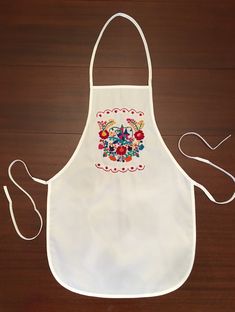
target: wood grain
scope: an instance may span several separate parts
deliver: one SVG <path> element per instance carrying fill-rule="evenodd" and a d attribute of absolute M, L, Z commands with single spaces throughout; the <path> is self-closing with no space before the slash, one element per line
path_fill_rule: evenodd
<path fill-rule="evenodd" d="M 153 59 L 153 65 L 158 67 L 203 68 L 234 68 L 235 64 L 234 54 L 235 50 L 235 44 L 233 37 L 235 30 L 234 14 L 235 4 L 233 0 L 209 0 L 205 1 L 201 0 L 133 1 L 96 1 L 36 0 L 32 3 L 28 1 L 12 1 L 2 0 L 0 6 L 0 21 L 3 26 L 0 33 L 0 39 L 2 43 L 0 50 L 0 64 L 46 65 L 87 66 L 90 58 L 90 52 L 101 28 L 108 17 L 119 11 L 123 11 L 133 16 L 144 28 Z M 136 49 L 136 42 L 140 40 L 135 34 L 136 30 L 127 20 L 117 18 L 106 32 L 105 47 L 109 52 L 109 57 L 101 56 L 102 66 L 131 67 L 137 67 L 141 66 L 139 53 Z M 127 57 L 116 57 L 124 53 Z M 129 49 L 124 49 L 127 45 Z"/>
<path fill-rule="evenodd" d="M 89 94 L 89 80 L 87 68 L 49 67 L 32 66 L 28 67 L 21 66 L 13 67 L 3 66 L 1 70 L 0 83 L 2 87 L 0 91 L 1 104 L 0 109 L 0 130 L 5 132 L 50 133 L 82 133 L 88 112 Z M 188 130 L 199 130 L 201 134 L 218 135 L 224 136 L 234 131 L 235 95 L 234 83 L 235 79 L 235 70 L 211 70 L 153 69 L 153 94 L 155 114 L 159 128 L 164 135 L 180 134 Z M 121 68 L 119 69 L 95 68 L 95 81 L 96 85 L 105 84 L 145 84 L 147 75 L 146 69 Z"/>
<path fill-rule="evenodd" d="M 16 158 L 25 159 L 33 175 L 47 180 L 58 172 L 67 162 L 78 144 L 86 121 L 89 100 L 88 69 L 92 48 L 104 22 L 114 13 L 121 11 L 131 15 L 140 23 L 149 44 L 153 67 L 153 93 L 155 117 L 164 141 L 177 161 L 192 178 L 202 183 L 220 200 L 228 198 L 235 188 L 230 179 L 205 164 L 183 158 L 177 148 L 177 140 L 184 131 L 197 131 L 208 139 L 214 145 L 231 132 L 234 136 L 235 114 L 235 44 L 233 39 L 235 31 L 235 4 L 232 0 L 118 1 L 70 1 L 60 0 L 10 1 L 2 0 L 0 4 L 0 175 L 1 186 L 6 183 L 13 198 L 16 216 L 20 227 L 26 235 L 34 234 L 38 226 L 38 221 L 27 198 L 10 183 L 6 173 L 9 162 Z M 201 191 L 196 189 L 197 241 L 196 257 L 192 272 L 185 284 L 177 290 L 165 296 L 142 299 L 104 299 L 82 296 L 68 291 L 59 285 L 52 276 L 47 263 L 45 226 L 39 238 L 32 242 L 25 242 L 18 238 L 12 225 L 5 196 L 0 190 L 0 311 L 7 312 L 36 311 L 65 312 L 131 312 L 136 311 L 161 312 L 231 312 L 235 310 L 235 225 L 234 202 L 224 206 L 213 205 Z M 123 19 L 116 19 L 106 31 L 97 52 L 94 74 L 96 84 L 145 84 L 147 80 L 146 62 L 142 43 L 134 26 Z M 233 137 L 215 151 L 209 151 L 196 137 L 184 138 L 183 149 L 190 154 L 207 158 L 234 174 L 235 168 L 234 141 Z M 46 222 L 46 187 L 32 182 L 21 165 L 13 170 L 16 179 L 32 194 L 43 217 Z"/>

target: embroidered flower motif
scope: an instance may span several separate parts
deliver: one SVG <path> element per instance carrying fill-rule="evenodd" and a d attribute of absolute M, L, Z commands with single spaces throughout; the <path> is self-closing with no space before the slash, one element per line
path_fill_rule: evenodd
<path fill-rule="evenodd" d="M 136 131 L 134 135 L 137 140 L 142 140 L 144 138 L 144 134 L 142 130 L 138 130 L 137 133 Z"/>
<path fill-rule="evenodd" d="M 113 161 L 116 161 L 116 157 L 111 155 L 110 157 L 109 155 L 109 159 Z"/>
<path fill-rule="evenodd" d="M 109 132 L 106 130 L 102 130 L 99 132 L 99 136 L 103 139 L 105 139 L 109 137 Z"/>
<path fill-rule="evenodd" d="M 114 126 L 117 123 L 113 119 L 106 121 L 97 121 L 100 129 L 99 133 L 100 141 L 98 145 L 98 149 L 103 150 L 103 157 L 108 157 L 112 161 L 125 162 L 129 162 L 135 157 L 139 157 L 139 152 L 144 149 L 143 138 L 144 140 L 144 134 L 143 130 L 141 130 L 144 126 L 144 121 L 142 120 L 138 121 L 138 122 L 133 119 L 130 118 L 126 119 L 128 126 L 121 125 L 120 127 Z"/>
<path fill-rule="evenodd" d="M 120 146 L 116 149 L 116 153 L 119 155 L 125 155 L 126 153 L 126 149 L 128 149 L 124 146 Z"/>

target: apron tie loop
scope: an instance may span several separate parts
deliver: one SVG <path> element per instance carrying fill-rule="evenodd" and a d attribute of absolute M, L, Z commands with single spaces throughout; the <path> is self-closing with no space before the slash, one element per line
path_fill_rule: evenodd
<path fill-rule="evenodd" d="M 200 138 L 206 146 L 212 150 L 216 149 L 224 142 L 229 138 L 231 137 L 231 134 L 226 137 L 214 147 L 209 144 L 202 136 L 195 132 L 188 132 L 183 134 L 180 138 L 178 142 L 178 147 L 180 151 L 184 156 L 188 158 L 197 160 L 198 161 L 206 163 L 211 166 L 212 166 L 222 172 L 226 175 L 229 176 L 235 183 L 235 177 L 231 174 L 222 168 L 208 160 L 200 157 L 197 157 L 189 155 L 182 150 L 181 145 L 182 138 L 188 135 L 194 135 Z M 212 195 L 204 186 L 199 183 L 195 181 L 194 180 L 195 185 L 204 191 L 204 192 L 211 201 L 218 204 L 225 204 L 231 202 L 235 197 L 235 191 L 233 194 L 228 200 L 224 201 L 217 201 Z"/>
<path fill-rule="evenodd" d="M 104 25 L 100 32 L 93 49 L 90 62 L 89 71 L 89 77 L 90 87 L 94 86 L 93 85 L 93 69 L 94 61 L 97 49 L 102 36 L 109 23 L 115 18 L 119 16 L 120 17 L 126 18 L 128 20 L 132 22 L 137 29 L 140 35 L 143 42 L 144 47 L 147 59 L 148 71 L 148 86 L 152 86 L 152 70 L 151 59 L 147 42 L 143 32 L 140 26 L 135 19 L 130 16 L 130 15 L 120 12 L 119 12 L 110 17 Z"/>
<path fill-rule="evenodd" d="M 38 231 L 37 234 L 32 237 L 27 237 L 22 234 L 17 224 L 14 213 L 12 201 L 7 186 L 3 186 L 4 191 L 6 196 L 9 203 L 9 208 L 10 214 L 14 227 L 16 231 L 19 236 L 20 237 L 25 240 L 32 240 L 36 238 L 41 232 L 43 225 L 43 220 L 41 215 L 39 211 L 37 210 L 36 205 L 33 199 L 29 194 L 29 193 L 24 190 L 14 179 L 11 172 L 12 167 L 15 163 L 20 162 L 23 164 L 29 177 L 36 182 L 46 185 L 47 181 L 33 177 L 30 173 L 24 161 L 23 161 L 19 159 L 15 159 L 9 166 L 8 171 L 8 175 L 11 181 L 29 198 L 33 206 L 33 208 L 38 217 L 40 222 L 40 226 Z"/>

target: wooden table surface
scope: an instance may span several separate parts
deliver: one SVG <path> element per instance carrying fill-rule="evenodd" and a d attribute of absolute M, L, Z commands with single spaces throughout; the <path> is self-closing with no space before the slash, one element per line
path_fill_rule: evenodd
<path fill-rule="evenodd" d="M 178 162 L 192 178 L 204 184 L 218 200 L 227 199 L 235 189 L 231 180 L 207 165 L 182 157 L 177 148 L 177 142 L 181 134 L 187 131 L 197 131 L 214 145 L 229 134 L 234 134 L 235 98 L 235 4 L 233 0 L 100 1 L 33 0 L 1 0 L 0 7 L 0 185 L 7 184 L 13 198 L 16 217 L 20 227 L 25 235 L 33 235 L 37 229 L 38 223 L 28 199 L 10 183 L 7 174 L 7 167 L 14 158 L 25 159 L 33 176 L 49 179 L 65 165 L 78 143 L 86 121 L 89 97 L 88 70 L 91 53 L 101 27 L 112 14 L 122 11 L 134 17 L 142 27 L 149 46 L 153 68 L 153 95 L 155 114 L 159 128 L 165 142 Z M 76 311 L 85 312 L 158 312 L 231 312 L 235 310 L 235 211 L 234 202 L 223 206 L 211 203 L 200 190 L 196 190 L 197 246 L 193 270 L 184 285 L 176 291 L 160 297 L 132 299 L 105 299 L 88 297 L 69 292 L 57 283 L 50 272 L 47 261 L 45 227 L 37 239 L 30 242 L 21 240 L 16 234 L 9 215 L 8 204 L 1 187 L 0 198 L 0 312 L 19 312 L 23 311 L 46 312 Z M 146 61 L 142 43 L 134 26 L 124 18 L 117 18 L 109 26 L 103 37 L 97 53 L 94 76 L 96 84 L 145 84 L 147 80 Z M 197 137 L 188 137 L 183 143 L 184 150 L 193 155 L 207 158 L 234 174 L 235 170 L 234 141 L 233 137 L 214 151 L 209 151 Z M 21 165 L 13 169 L 14 176 L 33 196 L 46 223 L 46 187 L 32 182 Z"/>

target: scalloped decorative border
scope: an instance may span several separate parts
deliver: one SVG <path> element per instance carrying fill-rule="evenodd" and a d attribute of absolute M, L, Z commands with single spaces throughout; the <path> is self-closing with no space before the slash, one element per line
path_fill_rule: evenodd
<path fill-rule="evenodd" d="M 138 170 L 141 171 L 145 168 L 145 165 L 140 165 L 137 167 L 132 166 L 128 168 L 124 168 L 124 166 L 120 171 L 120 169 L 113 167 L 115 168 L 112 168 L 108 166 L 102 166 L 102 165 L 98 163 L 99 164 L 95 164 L 96 168 L 101 169 L 107 172 L 117 173 L 119 172 L 124 173 L 128 171 L 130 172 L 134 172 Z"/>
<path fill-rule="evenodd" d="M 114 109 L 107 109 L 103 111 L 98 111 L 96 115 L 97 119 L 99 116 L 99 118 L 103 117 L 104 113 L 106 115 L 108 115 L 113 112 L 116 113 L 120 112 L 125 113 L 137 114 L 141 117 L 144 116 L 144 112 L 140 111 L 137 111 L 134 109 L 120 108 L 122 109 L 116 108 L 112 108 Z"/>

